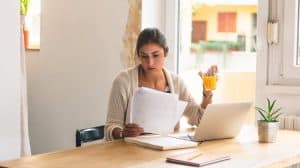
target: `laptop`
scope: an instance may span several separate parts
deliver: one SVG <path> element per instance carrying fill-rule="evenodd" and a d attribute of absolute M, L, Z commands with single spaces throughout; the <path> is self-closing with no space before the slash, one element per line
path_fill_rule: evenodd
<path fill-rule="evenodd" d="M 201 119 L 200 123 L 196 129 L 193 139 L 193 141 L 201 141 L 221 139 L 230 138 L 234 138 L 240 131 L 242 126 L 245 121 L 249 111 L 250 111 L 253 102 L 235 102 L 233 103 L 211 104 L 208 105 Z"/>

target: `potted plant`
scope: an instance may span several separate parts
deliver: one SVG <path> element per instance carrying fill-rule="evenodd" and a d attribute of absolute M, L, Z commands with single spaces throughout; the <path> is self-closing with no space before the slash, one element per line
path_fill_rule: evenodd
<path fill-rule="evenodd" d="M 271 100 L 267 98 L 267 108 L 265 109 L 263 109 L 259 107 L 255 107 L 256 111 L 258 111 L 260 115 L 261 119 L 262 120 L 258 120 L 258 130 L 259 142 L 275 142 L 276 140 L 277 133 L 279 128 L 279 124 L 278 117 L 283 113 L 280 113 L 282 107 L 275 109 L 276 100 L 271 101 Z"/>
<path fill-rule="evenodd" d="M 25 17 L 27 14 L 29 6 L 29 0 L 20 0 L 20 12 L 22 20 L 22 27 L 24 38 L 24 44 L 25 48 L 28 48 L 29 40 L 29 32 L 25 25 Z"/>

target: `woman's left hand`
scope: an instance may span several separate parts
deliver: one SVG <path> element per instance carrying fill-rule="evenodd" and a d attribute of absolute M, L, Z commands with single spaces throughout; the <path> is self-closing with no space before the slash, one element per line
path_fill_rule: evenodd
<path fill-rule="evenodd" d="M 201 71 L 198 72 L 198 74 L 201 78 L 205 75 L 212 76 L 212 75 L 216 75 L 218 72 L 218 66 L 217 65 L 213 65 L 206 71 L 208 72 L 204 73 Z"/>
<path fill-rule="evenodd" d="M 212 90 L 206 90 L 203 84 L 203 96 L 201 105 L 204 109 L 206 108 L 208 104 L 212 103 L 212 97 L 213 95 Z M 208 72 L 204 73 L 200 71 L 199 70 L 198 74 L 202 79 L 203 81 L 203 77 L 206 76 L 212 76 L 217 74 L 218 72 L 218 67 L 217 65 L 213 65 L 206 71 Z"/>

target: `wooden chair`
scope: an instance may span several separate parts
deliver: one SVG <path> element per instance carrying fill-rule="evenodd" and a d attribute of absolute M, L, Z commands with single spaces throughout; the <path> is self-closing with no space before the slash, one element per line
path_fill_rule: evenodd
<path fill-rule="evenodd" d="M 82 144 L 83 143 L 89 142 L 102 139 L 104 138 L 104 126 L 98 126 L 94 127 L 88 128 L 77 130 L 76 131 L 76 147 L 80 147 Z"/>

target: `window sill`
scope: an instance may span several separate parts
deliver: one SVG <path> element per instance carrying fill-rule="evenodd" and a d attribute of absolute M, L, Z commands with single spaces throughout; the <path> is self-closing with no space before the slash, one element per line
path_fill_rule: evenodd
<path fill-rule="evenodd" d="M 27 51 L 40 51 L 40 46 L 38 45 L 29 45 L 28 48 L 24 49 Z"/>
<path fill-rule="evenodd" d="M 275 85 L 267 85 L 266 88 L 267 92 L 278 94 L 293 95 L 300 95 L 300 86 L 291 86 Z"/>

